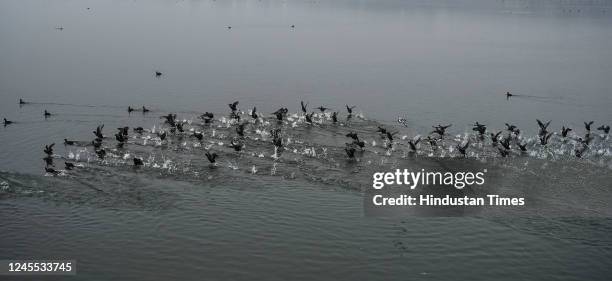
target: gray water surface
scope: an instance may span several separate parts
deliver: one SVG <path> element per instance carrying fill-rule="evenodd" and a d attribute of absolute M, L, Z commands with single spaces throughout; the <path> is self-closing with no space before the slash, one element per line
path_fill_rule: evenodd
<path fill-rule="evenodd" d="M 17 123 L 0 128 L 0 259 L 66 258 L 78 260 L 76 280 L 314 280 L 610 280 L 612 255 L 610 194 L 611 138 L 594 128 L 611 123 L 612 5 L 609 1 L 366 1 L 63 1 L 0 1 L 0 115 Z M 525 194 L 547 207 L 543 214 L 507 212 L 498 217 L 365 217 L 362 192 L 371 186 L 372 173 L 400 168 L 457 169 L 487 165 L 500 191 Z M 471 124 L 476 121 L 487 124 L 490 131 L 504 130 L 506 121 L 519 126 L 530 151 L 501 158 L 488 140 L 473 142 L 465 159 L 453 148 L 463 141 L 476 139 Z M 425 137 L 437 123 L 453 125 L 437 150 L 422 142 L 418 153 L 410 154 L 407 141 L 418 135 Z M 247 124 L 244 151 L 237 153 L 227 146 L 236 135 L 227 104 L 236 100 Z M 55 177 L 44 173 L 43 146 L 55 142 L 54 163 L 61 170 L 65 161 L 77 162 L 78 168 Z M 547 146 L 538 145 L 536 119 L 551 120 L 552 132 L 568 125 L 574 129 L 566 140 L 555 134 Z M 322 105 L 339 112 L 339 122 L 333 125 L 329 115 L 316 115 L 314 125 L 305 123 L 298 101 L 306 101 L 310 110 Z M 176 112 L 189 132 L 172 134 L 162 142 L 157 133 L 171 129 L 158 116 Z M 583 122 L 593 120 L 594 142 L 580 160 L 572 152 L 584 133 Z M 367 146 L 353 161 L 344 152 L 347 132 L 356 131 Z M 104 123 L 106 159 L 98 159 L 89 143 L 94 137 L 90 131 Z M 132 132 L 125 148 L 116 148 L 115 128 L 143 126 L 147 131 L 140 135 Z M 379 125 L 398 132 L 392 150 L 376 130 Z M 281 127 L 285 150 L 274 151 L 269 130 Z M 286 106 L 292 119 L 279 123 L 269 113 Z M 205 150 L 219 153 L 218 166 L 211 167 L 204 156 Z M 197 116 L 206 111 L 215 113 L 215 123 L 206 126 Z M 149 106 L 150 113 L 126 112 L 127 106 Z M 133 168 L 131 157 L 143 157 L 145 167 Z M 263 117 L 256 122 L 247 115 L 254 106 Z M 357 105 L 352 119 L 347 119 L 345 104 Z M 204 132 L 202 142 L 190 137 L 191 130 Z M 73 146 L 63 146 L 63 138 L 83 142 Z M 396 122 L 398 116 L 407 119 L 403 126 Z M 45 109 L 53 113 L 49 119 L 42 116 Z M 19 97 L 31 102 L 19 107 Z M 507 90 L 517 95 L 506 100 Z"/>

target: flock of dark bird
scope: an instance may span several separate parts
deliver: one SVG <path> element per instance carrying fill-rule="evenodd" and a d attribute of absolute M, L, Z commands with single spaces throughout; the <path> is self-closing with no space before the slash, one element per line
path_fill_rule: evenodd
<path fill-rule="evenodd" d="M 502 157 L 507 157 L 513 149 L 522 153 L 527 151 L 527 145 L 519 137 L 521 130 L 515 125 L 506 123 L 505 131 L 489 131 L 484 123 L 475 122 L 472 129 L 475 133 L 475 141 L 482 141 L 489 139 L 493 148 L 497 150 Z M 420 149 L 418 145 L 423 139 L 431 146 L 432 150 L 436 150 L 440 141 L 444 139 L 451 124 L 445 125 L 437 124 L 425 138 L 418 137 L 408 140 L 407 144 L 412 152 L 416 152 Z M 235 130 L 237 137 L 231 140 L 229 146 L 235 151 L 241 151 L 244 147 L 243 141 L 245 134 L 245 122 L 241 122 L 238 106 L 239 101 L 228 104 L 230 109 L 229 118 L 235 121 Z M 576 138 L 574 153 L 576 157 L 581 157 L 588 148 L 594 137 L 591 132 L 594 121 L 584 122 L 585 136 Z M 365 141 L 361 140 L 356 132 L 350 132 L 345 135 L 352 140 L 345 144 L 344 150 L 349 159 L 354 159 L 357 151 L 363 151 L 366 145 Z M 100 125 L 92 132 L 96 138 L 86 145 L 92 145 L 98 158 L 103 159 L 107 153 L 103 145 L 105 137 L 103 133 L 104 125 Z M 177 120 L 177 115 L 171 113 L 161 117 L 169 127 L 169 134 L 184 133 L 184 121 Z M 539 127 L 538 138 L 540 145 L 546 146 L 554 133 L 549 128 L 551 121 L 544 122 L 540 120 L 536 120 Z M 57 174 L 61 172 L 53 168 L 53 144 L 45 146 L 44 151 L 45 171 L 51 174 Z M 386 140 L 386 148 L 391 149 L 395 143 L 395 136 L 398 132 L 393 132 L 379 125 L 376 132 Z M 129 127 L 118 128 L 115 136 L 117 148 L 123 148 L 128 141 Z M 270 130 L 273 145 L 278 149 L 283 149 L 283 140 L 281 136 L 281 128 Z M 306 124 L 312 125 L 314 112 L 308 112 L 308 104 L 301 101 L 301 111 Z M 280 122 L 286 118 L 289 112 L 288 108 L 281 108 L 271 114 Z M 465 155 L 470 147 L 470 139 L 459 143 L 455 147 L 461 155 Z M 198 117 L 206 124 L 214 122 L 214 113 L 206 112 Z M 217 162 L 218 154 L 208 150 L 205 154 L 208 161 L 213 165 Z M 559 134 L 561 138 L 567 138 L 571 128 L 563 126 Z M 257 122 L 260 116 L 255 106 L 248 115 Z M 346 105 L 347 115 L 347 121 L 352 118 L 355 106 Z M 204 136 L 201 132 L 194 131 L 189 135 L 202 142 Z M 610 126 L 602 125 L 596 128 L 606 135 L 610 133 Z M 144 165 L 143 159 L 135 157 L 132 159 L 134 167 Z M 164 130 L 156 133 L 162 142 L 166 139 L 168 132 Z M 71 170 L 75 168 L 75 164 L 71 162 L 65 162 L 65 170 Z M 332 112 L 330 116 L 333 123 L 338 122 L 338 112 Z M 146 130 L 141 127 L 133 128 L 133 133 L 142 134 Z M 64 145 L 74 145 L 81 142 L 64 139 Z M 316 108 L 324 115 L 329 108 L 320 106 Z M 5 118 L 3 125 L 7 126 L 15 123 Z M 140 110 L 144 114 L 151 112 L 144 105 Z M 407 127 L 405 119 L 399 118 L 398 122 Z M 44 109 L 45 119 L 53 114 Z M 137 110 L 128 105 L 127 111 L 130 113 Z M 20 106 L 28 103 L 20 98 Z M 160 72 L 155 72 L 156 77 L 163 74 Z M 511 93 L 506 93 L 506 97 L 512 97 Z"/>

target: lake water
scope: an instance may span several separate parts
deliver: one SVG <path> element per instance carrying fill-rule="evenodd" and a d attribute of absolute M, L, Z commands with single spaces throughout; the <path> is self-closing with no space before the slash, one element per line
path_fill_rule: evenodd
<path fill-rule="evenodd" d="M 64 258 L 78 260 L 76 280 L 194 280 L 290 280 L 609 280 L 612 273 L 611 202 L 612 140 L 596 127 L 612 124 L 612 1 L 494 1 L 476 0 L 446 1 L 220 1 L 73 1 L 0 1 L 0 116 L 16 122 L 0 128 L 0 259 Z M 425 167 L 453 170 L 486 166 L 498 191 L 524 195 L 540 204 L 539 212 L 502 212 L 492 216 L 425 217 L 413 216 L 373 217 L 364 213 L 364 191 L 371 186 L 373 172 Z M 466 139 L 477 140 L 471 125 L 476 121 L 487 124 L 489 133 L 506 129 L 504 123 L 516 124 L 523 132 L 517 142 L 528 145 L 526 154 L 515 150 L 503 159 L 487 140 L 472 142 L 465 160 L 454 147 Z M 411 154 L 407 141 L 417 135 L 425 137 L 435 124 L 453 124 L 437 150 L 423 141 L 418 152 Z M 227 104 L 237 100 L 246 128 L 242 153 L 227 147 L 236 135 Z M 549 130 L 559 132 L 562 126 L 574 128 L 568 139 L 554 134 L 548 146 L 538 144 L 536 119 L 552 120 Z M 45 172 L 43 146 L 54 143 L 54 169 L 62 170 L 66 161 L 77 163 L 77 168 L 54 177 Z M 322 105 L 340 113 L 336 124 L 326 115 L 316 114 L 312 125 L 305 123 L 299 101 L 307 101 L 309 112 Z M 367 144 L 356 160 L 347 158 L 344 147 L 352 130 Z M 574 157 L 574 150 L 585 133 L 583 122 L 594 120 L 592 142 L 582 158 Z M 104 123 L 106 157 L 99 160 L 89 142 L 95 138 L 91 131 Z M 144 126 L 144 134 L 132 133 L 125 147 L 116 149 L 115 128 Z M 175 112 L 189 133 L 172 133 L 159 116 Z M 376 132 L 378 125 L 397 132 L 392 150 L 386 148 L 387 141 Z M 284 150 L 275 152 L 269 129 L 281 128 Z M 270 113 L 287 106 L 290 120 L 276 122 Z M 212 150 L 219 155 L 216 168 L 210 166 L 203 152 Z M 216 114 L 212 125 L 202 124 L 198 116 L 207 111 Z M 127 112 L 127 108 L 146 105 L 152 112 Z M 247 115 L 254 106 L 263 118 L 256 122 Z M 132 157 L 144 158 L 145 167 L 133 168 Z M 205 134 L 201 141 L 189 136 L 191 129 Z M 348 120 L 345 104 L 357 106 Z M 76 145 L 63 145 L 64 138 L 77 141 Z M 164 130 L 170 135 L 162 142 L 158 136 Z M 43 117 L 45 109 L 54 115 Z"/>

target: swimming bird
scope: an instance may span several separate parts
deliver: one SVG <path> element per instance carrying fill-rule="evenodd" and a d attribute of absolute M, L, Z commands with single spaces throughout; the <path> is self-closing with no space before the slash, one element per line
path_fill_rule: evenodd
<path fill-rule="evenodd" d="M 393 138 L 396 133 L 397 135 L 397 132 L 393 132 L 393 133 L 389 131 L 387 131 L 385 135 L 387 139 L 391 142 L 392 142 L 394 138 Z"/>
<path fill-rule="evenodd" d="M 417 147 L 418 143 L 422 140 L 421 139 L 419 136 L 416 140 L 409 140 L 408 143 L 412 151 L 415 152 L 417 151 Z"/>
<path fill-rule="evenodd" d="M 127 109 L 128 113 L 130 113 L 132 112 L 136 110 L 130 106 L 128 106 L 128 111 Z"/>
<path fill-rule="evenodd" d="M 431 126 L 435 129 L 431 132 L 437 134 L 441 137 L 443 137 L 445 134 L 446 129 L 452 126 L 452 124 L 447 125 L 443 126 L 439 124 L 436 126 Z"/>
<path fill-rule="evenodd" d="M 10 121 L 5 118 L 4 119 L 4 126 L 6 126 L 15 123 L 12 121 Z"/>
<path fill-rule="evenodd" d="M 55 175 L 58 175 L 60 172 L 54 169 L 49 167 L 45 167 L 45 171 L 48 173 Z"/>
<path fill-rule="evenodd" d="M 540 136 L 544 136 L 548 133 L 547 128 L 550 124 L 551 121 L 544 123 L 538 119 L 536 119 L 537 122 L 539 126 L 540 130 L 539 129 L 539 134 Z"/>
<path fill-rule="evenodd" d="M 356 150 L 354 146 L 352 144 L 346 143 L 345 151 L 348 157 L 352 159 L 353 157 L 354 159 L 355 155 Z"/>
<path fill-rule="evenodd" d="M 462 145 L 460 144 L 458 144 L 457 147 L 458 151 L 463 155 L 467 154 L 466 153 L 467 148 L 469 147 L 470 142 L 469 140 Z"/>
<path fill-rule="evenodd" d="M 239 101 L 235 101 L 235 102 L 228 104 L 232 112 L 234 112 L 238 110 L 237 106 L 239 103 Z"/>
<path fill-rule="evenodd" d="M 301 109 L 304 114 L 308 113 L 307 112 L 307 104 L 308 106 L 307 102 L 306 104 L 302 101 L 300 102 L 301 106 Z"/>
<path fill-rule="evenodd" d="M 584 122 L 585 128 L 588 132 L 589 131 L 591 130 L 591 126 L 594 122 L 595 121 L 590 121 L 588 122 Z"/>
<path fill-rule="evenodd" d="M 200 132 L 194 132 L 193 135 L 195 137 L 200 141 L 203 139 L 203 134 Z"/>
<path fill-rule="evenodd" d="M 104 137 L 102 133 L 102 129 L 104 128 L 104 124 L 103 124 L 99 126 L 98 126 L 94 132 L 93 130 L 94 135 L 99 139 L 103 139 Z"/>
<path fill-rule="evenodd" d="M 144 106 L 142 106 L 142 112 L 145 113 L 149 112 L 151 110 L 148 109 Z"/>
<path fill-rule="evenodd" d="M 44 162 L 45 160 L 46 166 L 54 166 L 53 161 L 53 157 L 49 156 L 47 156 L 43 158 Z"/>
<path fill-rule="evenodd" d="M 276 117 L 278 121 L 282 121 L 284 116 L 288 113 L 288 109 L 286 108 L 281 108 L 279 109 L 273 113 Z"/>
<path fill-rule="evenodd" d="M 26 102 L 22 99 L 20 97 L 19 102 L 20 105 L 26 104 Z"/>
<path fill-rule="evenodd" d="M 117 128 L 120 134 L 125 135 L 123 136 L 128 136 L 129 131 L 129 127 L 126 126 L 126 127 Z"/>
<path fill-rule="evenodd" d="M 540 144 L 542 145 L 546 145 L 548 142 L 550 138 L 553 134 L 552 132 L 547 134 L 543 134 L 539 136 L 540 140 Z"/>
<path fill-rule="evenodd" d="M 205 124 L 210 124 L 214 117 L 214 114 L 209 112 L 206 112 L 199 117 L 204 120 Z"/>
<path fill-rule="evenodd" d="M 326 111 L 328 108 L 321 106 L 317 107 L 317 109 L 319 109 L 322 113 Z"/>
<path fill-rule="evenodd" d="M 486 125 L 482 124 L 478 123 L 480 122 L 475 122 L 474 127 L 473 126 L 472 130 L 478 132 L 482 137 L 486 132 Z"/>
<path fill-rule="evenodd" d="M 74 145 L 75 143 L 75 141 L 71 141 L 66 139 L 64 139 L 64 144 L 67 145 Z"/>
<path fill-rule="evenodd" d="M 312 124 L 313 122 L 312 118 L 314 114 L 314 112 L 313 112 L 309 114 L 306 114 L 305 116 L 306 122 Z"/>
<path fill-rule="evenodd" d="M 606 134 L 608 134 L 610 131 L 610 126 L 608 125 L 603 125 L 599 127 L 598 126 L 597 130 L 601 130 L 602 131 Z"/>
<path fill-rule="evenodd" d="M 492 142 L 492 145 L 495 146 L 497 145 L 499 138 L 499 137 L 502 132 L 503 131 L 500 131 L 496 133 L 490 133 L 491 138 Z"/>
<path fill-rule="evenodd" d="M 226 28 L 229 30 L 233 29 L 232 28 L 232 26 L 227 26 Z"/>
<path fill-rule="evenodd" d="M 359 140 L 357 133 L 353 132 L 350 132 L 346 134 L 346 137 L 349 137 L 355 140 Z"/>
<path fill-rule="evenodd" d="M 142 159 L 135 157 L 134 156 L 133 161 L 134 166 L 143 166 L 144 164 Z"/>
<path fill-rule="evenodd" d="M 352 144 L 359 147 L 362 151 L 365 145 L 365 142 L 358 139 L 356 140 L 354 140 Z"/>
<path fill-rule="evenodd" d="M 206 152 L 205 155 L 210 163 L 212 164 L 216 163 L 216 159 L 218 155 L 215 153 Z"/>
<path fill-rule="evenodd" d="M 73 163 L 69 162 L 66 162 L 64 163 L 65 165 L 65 169 L 68 170 L 72 170 L 76 167 L 75 166 Z"/>
<path fill-rule="evenodd" d="M 104 159 L 104 158 L 106 155 L 106 150 L 103 148 L 96 150 L 95 152 L 100 159 Z"/>
<path fill-rule="evenodd" d="M 251 112 L 251 117 L 254 119 L 258 119 L 259 116 L 258 116 L 256 112 L 256 108 L 255 106 Z"/>
<path fill-rule="evenodd" d="M 61 26 L 60 26 L 55 28 L 57 30 L 63 31 L 62 30 L 65 28 Z"/>
<path fill-rule="evenodd" d="M 240 141 L 236 140 L 232 140 L 230 143 L 230 147 L 231 147 L 236 151 L 241 151 L 244 145 Z"/>
<path fill-rule="evenodd" d="M 565 137 L 563 138 L 567 137 L 567 136 L 570 130 L 571 132 L 572 130 L 572 129 L 568 127 L 567 128 L 564 126 L 562 126 L 562 130 L 561 133 L 562 137 Z"/>
<path fill-rule="evenodd" d="M 509 131 L 516 134 L 516 135 L 520 134 L 520 131 L 517 126 L 516 126 L 512 124 L 505 123 L 506 126 L 508 131 Z"/>
<path fill-rule="evenodd" d="M 123 143 L 128 141 L 127 137 L 120 132 L 116 134 L 115 133 L 115 137 L 118 142 Z"/>
<path fill-rule="evenodd" d="M 47 118 L 51 116 L 52 114 L 46 110 L 44 110 L 44 117 Z"/>
<path fill-rule="evenodd" d="M 332 122 L 335 123 L 337 122 L 337 116 L 338 112 L 333 112 L 331 118 L 332 118 Z"/>
<path fill-rule="evenodd" d="M 241 119 L 241 118 L 239 114 L 235 112 L 231 112 L 230 117 L 232 119 L 234 119 L 238 121 L 239 123 Z"/>
<path fill-rule="evenodd" d="M 346 106 L 345 104 L 348 114 L 352 114 L 353 113 L 353 109 L 357 106 L 350 106 L 346 104 Z"/>
<path fill-rule="evenodd" d="M 159 117 L 165 119 L 165 123 L 169 124 L 169 125 L 174 127 L 175 125 L 177 115 L 175 114 L 170 113 L 167 115 Z"/>
<path fill-rule="evenodd" d="M 295 29 L 295 25 L 294 25 L 289 26 L 293 29 L 294 27 Z"/>
<path fill-rule="evenodd" d="M 162 76 L 163 73 L 159 71 L 155 71 L 155 76 L 158 77 Z"/>
<path fill-rule="evenodd" d="M 55 144 L 56 143 L 53 143 L 49 145 L 45 145 L 44 153 L 45 153 L 50 156 L 53 154 L 53 148 Z"/>
<path fill-rule="evenodd" d="M 384 135 L 385 134 L 387 133 L 387 129 L 383 127 L 379 126 L 377 126 L 377 132 L 379 132 Z"/>
<path fill-rule="evenodd" d="M 506 93 L 506 98 L 508 99 L 514 95 L 509 92 Z"/>

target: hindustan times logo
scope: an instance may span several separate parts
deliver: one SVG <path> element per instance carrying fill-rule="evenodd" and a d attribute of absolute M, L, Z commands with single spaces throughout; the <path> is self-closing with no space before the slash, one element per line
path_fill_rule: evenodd
<path fill-rule="evenodd" d="M 432 172 L 421 169 L 422 171 L 412 172 L 405 169 L 401 170 L 397 168 L 395 172 L 378 172 L 373 174 L 373 182 L 372 187 L 377 190 L 381 189 L 386 185 L 405 185 L 410 187 L 410 189 L 414 189 L 418 186 L 431 185 L 442 185 L 453 186 L 458 189 L 462 189 L 466 186 L 477 185 L 483 185 L 485 182 L 484 175 L 487 171 L 487 169 L 475 173 L 473 172 Z"/>

